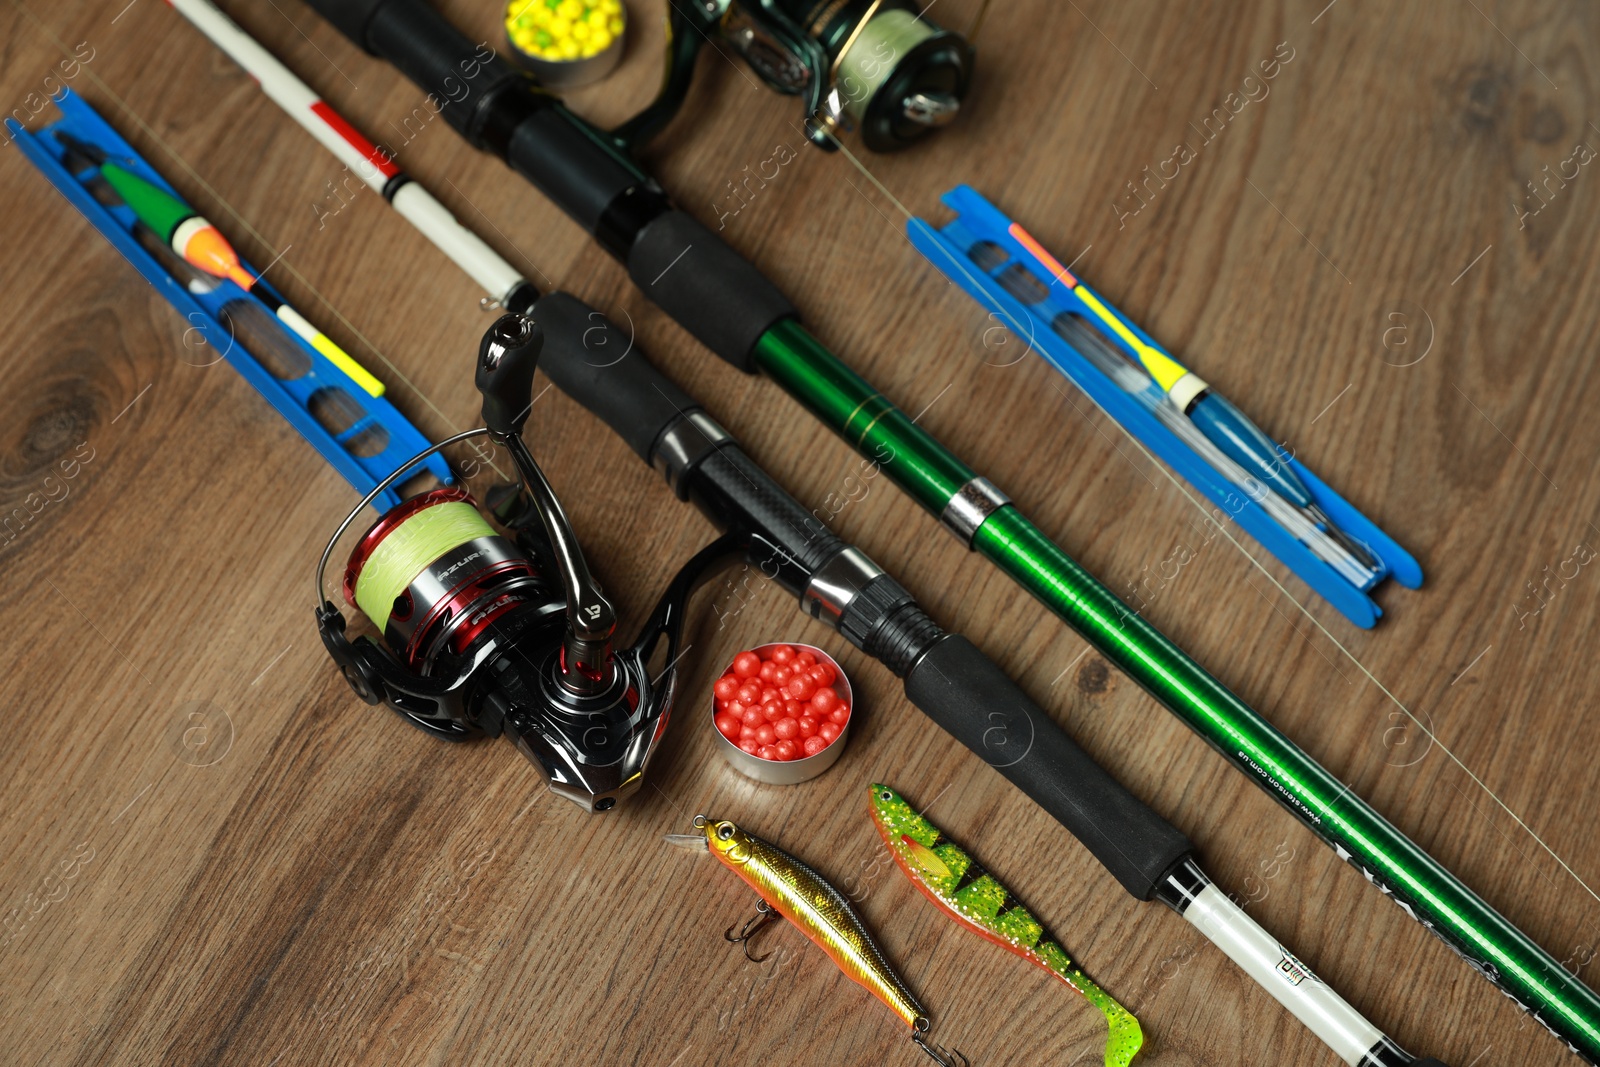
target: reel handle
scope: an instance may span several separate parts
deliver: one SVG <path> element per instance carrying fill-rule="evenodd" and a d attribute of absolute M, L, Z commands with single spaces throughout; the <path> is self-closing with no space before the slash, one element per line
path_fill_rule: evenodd
<path fill-rule="evenodd" d="M 614 680 L 612 641 L 616 623 L 614 610 L 591 576 L 577 538 L 555 494 L 520 434 L 531 410 L 532 385 L 545 337 L 534 319 L 510 312 L 491 325 L 481 343 L 474 383 L 483 395 L 482 414 L 490 433 L 508 448 L 525 484 L 546 533 L 566 598 L 568 626 L 557 673 L 563 687 L 576 696 L 585 697 L 608 691 Z"/>
<path fill-rule="evenodd" d="M 485 334 L 481 342 L 474 383 L 482 395 L 482 414 L 485 425 L 497 437 L 508 438 L 521 432 L 531 411 L 532 386 L 544 341 L 543 332 L 533 319 L 514 314 L 507 314 L 500 317 Z"/>

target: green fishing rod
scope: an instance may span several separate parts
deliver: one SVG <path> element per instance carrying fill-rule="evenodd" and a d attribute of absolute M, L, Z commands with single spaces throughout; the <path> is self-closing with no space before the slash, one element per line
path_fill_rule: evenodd
<path fill-rule="evenodd" d="M 1029 521 L 1006 496 L 941 445 L 806 331 L 787 300 L 757 269 L 671 201 L 632 157 L 629 141 L 590 125 L 492 51 L 465 38 L 424 0 L 310 0 L 310 4 L 361 47 L 391 62 L 439 102 L 444 116 L 473 146 L 499 156 L 548 196 L 624 265 L 642 292 L 715 353 L 745 372 L 765 372 L 885 472 L 971 548 L 982 553 L 1064 620 L 1421 923 L 1589 1063 L 1600 1064 L 1600 998 L 1559 963 L 1089 574 Z M 1009 758 L 997 748 L 994 763 Z"/>

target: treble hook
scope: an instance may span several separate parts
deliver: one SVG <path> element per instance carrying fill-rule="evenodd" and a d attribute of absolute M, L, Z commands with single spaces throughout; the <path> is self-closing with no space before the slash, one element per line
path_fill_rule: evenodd
<path fill-rule="evenodd" d="M 757 901 L 757 914 L 745 922 L 738 935 L 734 936 L 732 924 L 724 933 L 725 940 L 735 943 L 742 943 L 747 960 L 757 963 L 763 962 L 770 957 L 772 953 L 757 957 L 750 954 L 750 943 L 759 932 L 772 922 L 780 920 L 782 916 L 770 907 L 765 899 Z"/>
<path fill-rule="evenodd" d="M 943 1067 L 970 1067 L 970 1061 L 958 1050 L 948 1050 L 941 1046 L 930 1043 L 925 1037 L 931 1025 L 926 1017 L 915 1020 L 911 1037 L 914 1043 L 936 1063 Z"/>

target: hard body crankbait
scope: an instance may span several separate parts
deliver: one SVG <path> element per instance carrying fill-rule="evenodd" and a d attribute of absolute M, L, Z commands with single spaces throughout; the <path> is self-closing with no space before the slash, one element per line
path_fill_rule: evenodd
<path fill-rule="evenodd" d="M 915 996 L 891 966 L 866 927 L 845 897 L 809 866 L 773 844 L 743 830 L 731 822 L 696 816 L 695 823 L 700 835 L 666 835 L 671 843 L 697 849 L 703 847 L 756 891 L 761 898 L 757 917 L 746 923 L 736 938 L 729 929 L 728 940 L 748 943 L 755 933 L 779 917 L 787 919 L 827 954 L 845 974 L 871 992 L 912 1028 L 911 1039 L 939 1064 L 950 1067 L 968 1063 L 960 1053 L 949 1053 L 925 1039 L 931 1023 Z"/>
<path fill-rule="evenodd" d="M 988 872 L 891 788 L 879 784 L 869 786 L 873 818 L 896 862 L 918 888 L 950 916 L 982 936 L 1046 969 L 1083 995 L 1105 1015 L 1109 1028 L 1104 1057 L 1105 1067 L 1127 1067 L 1143 1045 L 1142 1029 L 1134 1016 L 1084 974 L 1055 937 Z"/>

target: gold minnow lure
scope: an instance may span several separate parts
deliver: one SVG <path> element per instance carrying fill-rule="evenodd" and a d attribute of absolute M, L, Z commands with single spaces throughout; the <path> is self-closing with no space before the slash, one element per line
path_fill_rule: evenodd
<path fill-rule="evenodd" d="M 670 843 L 696 849 L 704 848 L 755 890 L 760 897 L 757 916 L 746 923 L 736 937 L 731 926 L 725 936 L 730 941 L 743 942 L 749 958 L 749 942 L 760 929 L 779 918 L 787 919 L 827 954 L 844 973 L 872 993 L 911 1027 L 911 1039 L 941 1067 L 956 1067 L 969 1063 L 960 1052 L 949 1052 L 925 1039 L 931 1023 L 920 1003 L 889 963 L 863 922 L 843 895 L 806 864 L 769 842 L 743 830 L 730 821 L 695 816 L 694 824 L 702 833 L 691 835 L 665 835 Z"/>
<path fill-rule="evenodd" d="M 1104 1054 L 1105 1067 L 1128 1067 L 1143 1045 L 1142 1029 L 1134 1016 L 1084 974 L 1053 935 L 987 871 L 888 786 L 869 785 L 872 816 L 895 861 L 920 891 L 959 923 L 1055 975 L 1083 995 L 1105 1015 L 1109 1028 Z"/>

